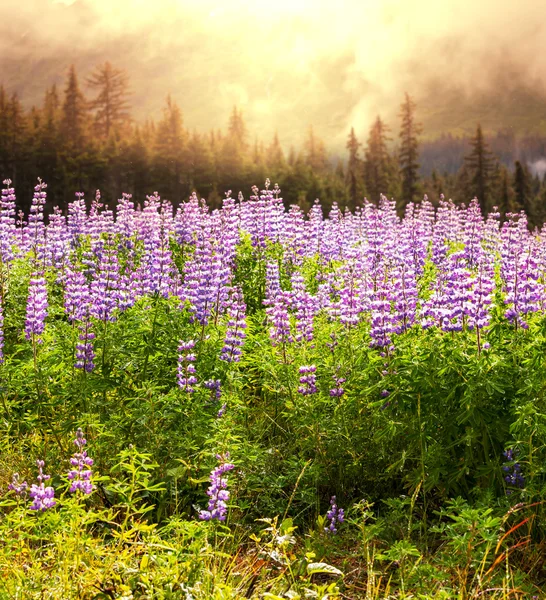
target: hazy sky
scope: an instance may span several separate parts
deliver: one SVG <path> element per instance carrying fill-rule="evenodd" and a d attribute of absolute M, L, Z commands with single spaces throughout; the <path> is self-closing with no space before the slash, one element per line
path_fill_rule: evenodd
<path fill-rule="evenodd" d="M 377 112 L 394 122 L 404 90 L 410 92 L 427 111 L 447 89 L 467 97 L 498 85 L 498 75 L 506 67 L 534 84 L 545 81 L 546 71 L 546 2 L 542 0 L 335 0 L 254 0 L 195 1 L 177 0 L 0 0 L 0 16 L 3 32 L 0 38 L 0 78 L 10 90 L 16 89 L 26 104 L 40 101 L 45 86 L 55 81 L 63 85 L 69 63 L 74 62 L 83 81 L 95 64 L 108 60 L 129 72 L 133 92 L 132 101 L 136 117 L 157 116 L 168 92 L 181 104 L 186 126 L 200 130 L 225 126 L 233 104 L 241 108 L 250 129 L 267 138 L 277 128 L 284 143 L 298 142 L 311 122 L 330 145 L 342 145 L 351 125 L 364 133 Z"/>

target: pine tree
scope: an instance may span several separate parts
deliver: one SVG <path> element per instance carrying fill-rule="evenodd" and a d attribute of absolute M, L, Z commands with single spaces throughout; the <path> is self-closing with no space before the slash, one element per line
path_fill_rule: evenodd
<path fill-rule="evenodd" d="M 142 133 L 141 129 L 137 126 L 134 130 L 128 149 L 128 158 L 130 166 L 129 172 L 130 182 L 130 191 L 136 197 L 142 198 L 151 188 L 149 183 L 150 177 L 150 156 L 149 145 L 146 141 Z"/>
<path fill-rule="evenodd" d="M 515 195 L 516 204 L 519 210 L 524 210 L 529 217 L 531 217 L 531 198 L 532 200 L 530 181 L 530 174 L 526 166 L 522 165 L 521 161 L 515 161 L 515 167 L 513 184 Z"/>
<path fill-rule="evenodd" d="M 55 127 L 59 121 L 60 117 L 60 101 L 57 90 L 56 84 L 53 84 L 51 88 L 46 90 L 43 109 L 44 121 L 44 125 L 49 128 Z"/>
<path fill-rule="evenodd" d="M 214 158 L 208 139 L 194 132 L 189 141 L 188 147 L 190 174 L 190 181 L 191 191 L 196 191 L 203 197 L 208 197 L 212 191 L 216 176 L 214 165 Z"/>
<path fill-rule="evenodd" d="M 25 115 L 20 101 L 18 96 L 15 92 L 11 97 L 9 101 L 5 102 L 3 111 L 5 116 L 6 128 L 4 132 L 4 149 L 6 153 L 3 161 L 7 168 L 7 172 L 14 185 L 18 185 L 20 181 L 21 172 L 23 165 L 27 162 L 27 158 L 31 150 L 30 140 L 27 140 L 27 133 L 29 124 Z"/>
<path fill-rule="evenodd" d="M 296 165 L 297 159 L 297 155 L 295 149 L 293 145 L 291 145 L 289 150 L 288 161 L 288 165 L 292 167 Z"/>
<path fill-rule="evenodd" d="M 98 95 L 90 104 L 91 108 L 96 110 L 95 121 L 99 135 L 104 139 L 108 138 L 113 128 L 118 127 L 129 120 L 129 104 L 127 100 L 128 92 L 128 77 L 125 71 L 114 68 L 108 61 L 96 68 L 87 80 L 87 84 L 92 88 L 98 91 Z"/>
<path fill-rule="evenodd" d="M 492 179 L 494 184 L 493 195 L 495 201 L 502 218 L 508 213 L 514 212 L 517 210 L 514 191 L 512 186 L 510 174 L 507 168 L 503 165 L 497 165 Z"/>
<path fill-rule="evenodd" d="M 472 148 L 471 152 L 464 158 L 465 166 L 469 173 L 469 188 L 467 191 L 469 198 L 477 197 L 484 214 L 490 208 L 489 203 L 492 180 L 492 175 L 495 165 L 494 158 L 484 138 L 481 126 L 478 124 L 475 136 L 469 141 Z"/>
<path fill-rule="evenodd" d="M 243 119 L 242 113 L 238 111 L 235 105 L 229 120 L 228 131 L 228 135 L 231 139 L 231 143 L 235 142 L 241 151 L 247 151 L 247 133 L 246 126 Z"/>
<path fill-rule="evenodd" d="M 80 90 L 74 65 L 71 65 L 68 78 L 67 85 L 65 89 L 65 96 L 62 108 L 61 129 L 63 137 L 63 144 L 70 147 L 82 148 L 84 142 L 87 111 L 87 103 L 83 94 Z"/>
<path fill-rule="evenodd" d="M 546 186 L 543 186 L 539 193 L 535 196 L 534 205 L 534 224 L 539 227 L 543 225 L 546 221 Z"/>
<path fill-rule="evenodd" d="M 267 148 L 266 153 L 266 166 L 274 175 L 285 170 L 287 165 L 283 150 L 280 144 L 277 132 L 275 132 L 272 142 Z"/>
<path fill-rule="evenodd" d="M 154 157 L 156 181 L 156 189 L 160 190 L 171 200 L 176 202 L 180 201 L 189 194 L 189 181 L 184 169 L 187 165 L 187 133 L 184 129 L 183 124 L 182 112 L 177 104 L 169 95 L 163 110 L 163 117 L 157 126 L 155 134 Z"/>
<path fill-rule="evenodd" d="M 310 126 L 307 139 L 305 143 L 305 161 L 308 166 L 310 166 L 313 171 L 317 175 L 325 172 L 328 167 L 328 161 L 325 146 L 323 141 L 315 136 L 314 131 L 312 126 Z"/>
<path fill-rule="evenodd" d="M 387 195 L 389 192 L 390 184 L 394 174 L 394 170 L 391 158 L 388 151 L 387 144 L 390 140 L 388 137 L 388 128 L 378 115 L 370 130 L 365 154 L 363 174 L 366 191 L 372 201 L 378 202 L 381 194 Z"/>
<path fill-rule="evenodd" d="M 362 170 L 362 162 L 359 153 L 360 143 L 357 139 L 353 128 L 352 127 L 348 138 L 346 146 L 349 152 L 349 157 L 347 166 L 347 170 L 345 174 L 345 181 L 348 192 L 350 209 L 354 210 L 363 197 L 363 189 L 361 172 Z M 340 165 L 338 163 L 338 171 Z"/>
<path fill-rule="evenodd" d="M 399 114 L 402 120 L 401 128 L 399 136 L 401 141 L 399 153 L 399 166 L 402 183 L 402 195 L 399 208 L 403 209 L 407 203 L 416 200 L 419 192 L 418 182 L 419 180 L 419 144 L 418 137 L 422 132 L 422 124 L 415 122 L 415 114 L 416 104 L 406 92 L 404 101 L 401 106 L 401 110 Z"/>
<path fill-rule="evenodd" d="M 226 190 L 230 189 L 234 190 L 234 196 L 239 191 L 246 187 L 246 177 L 251 169 L 252 162 L 252 158 L 249 154 L 249 150 L 247 140 L 247 131 L 242 114 L 234 107 L 228 123 L 228 132 L 224 137 L 218 136 L 217 141 L 218 146 L 217 159 L 219 177 L 218 182 L 218 186 L 219 190 Z"/>

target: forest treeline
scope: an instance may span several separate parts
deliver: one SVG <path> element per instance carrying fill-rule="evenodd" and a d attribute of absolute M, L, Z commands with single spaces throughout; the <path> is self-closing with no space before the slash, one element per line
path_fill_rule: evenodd
<path fill-rule="evenodd" d="M 248 194 L 253 185 L 260 185 L 267 177 L 279 184 L 286 205 L 297 203 L 306 210 L 318 197 L 327 211 L 334 201 L 343 208 L 355 209 L 365 198 L 377 203 L 381 193 L 394 198 L 401 213 L 408 201 L 418 201 L 425 194 L 436 204 L 442 194 L 458 203 L 467 202 L 476 195 L 485 213 L 497 205 L 502 213 L 526 210 L 533 226 L 546 221 L 546 182 L 530 172 L 529 163 L 546 156 L 546 139 L 530 136 L 518 139 L 510 132 L 500 132 L 486 139 L 479 124 L 474 135 L 467 139 L 445 135 L 433 141 L 421 141 L 423 129 L 416 115 L 416 104 L 407 93 L 402 100 L 396 132 L 378 115 L 367 132 L 349 131 L 345 156 L 331 157 L 324 141 L 309 127 L 303 147 L 285 150 L 278 135 L 263 141 L 247 128 L 241 111 L 234 107 L 225 130 L 193 131 L 185 126 L 181 108 L 168 96 L 160 119 L 136 122 L 131 116 L 128 74 L 107 62 L 98 66 L 86 80 L 89 97 L 84 95 L 74 65 L 70 68 L 65 86 L 61 91 L 54 85 L 46 90 L 42 106 L 25 110 L 17 94 L 9 94 L 0 85 L 0 177 L 12 179 L 17 191 L 19 208 L 27 212 L 37 176 L 48 182 L 48 208 L 58 205 L 63 210 L 80 190 L 90 199 L 99 188 L 103 199 L 113 205 L 123 192 L 130 193 L 138 203 L 154 190 L 177 205 L 195 191 L 213 206 L 219 206 L 226 190 Z"/>

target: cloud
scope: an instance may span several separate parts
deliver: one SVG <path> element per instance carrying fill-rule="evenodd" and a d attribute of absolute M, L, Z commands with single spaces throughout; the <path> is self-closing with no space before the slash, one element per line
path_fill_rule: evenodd
<path fill-rule="evenodd" d="M 199 129 L 224 127 L 233 104 L 242 108 L 249 127 L 267 138 L 278 128 L 284 142 L 298 143 L 310 124 L 328 141 L 341 148 L 350 125 L 363 134 L 379 112 L 394 124 L 404 90 L 415 96 L 426 118 L 440 108 L 443 94 L 451 101 L 455 95 L 467 100 L 491 91 L 507 66 L 524 79 L 540 85 L 546 72 L 546 6 L 542 0 L 507 1 L 433 0 L 345 0 L 331 1 L 307 0 L 203 1 L 198 4 L 191 0 L 24 0 L 3 0 L 0 11 L 5 33 L 0 38 L 0 77 L 10 89 L 16 89 L 27 104 L 39 102 L 45 86 L 55 81 L 62 84 L 69 64 L 74 61 L 83 79 L 96 64 L 107 59 L 128 71 L 132 82 L 134 111 L 140 117 L 156 115 L 169 92 L 182 107 L 187 125 Z"/>

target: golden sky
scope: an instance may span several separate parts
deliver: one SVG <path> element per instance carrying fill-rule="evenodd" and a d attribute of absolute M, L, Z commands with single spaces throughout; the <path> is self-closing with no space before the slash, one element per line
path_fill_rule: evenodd
<path fill-rule="evenodd" d="M 365 132 L 377 112 L 396 123 L 396 113 L 405 90 L 419 100 L 445 89 L 459 89 L 463 95 L 491 87 L 491 72 L 508 63 L 530 81 L 543 80 L 546 73 L 546 2 L 542 0 L 340 0 L 334 1 L 314 0 L 200 0 L 0 0 L 0 17 L 7 34 L 0 37 L 0 80 L 17 89 L 24 100 L 34 100 L 54 78 L 62 85 L 69 63 L 74 62 L 83 79 L 96 64 L 107 59 L 128 71 L 132 84 L 134 110 L 138 117 L 157 116 L 168 92 L 172 94 L 183 110 L 186 126 L 200 130 L 225 126 L 233 104 L 241 108 L 249 127 L 266 138 L 278 129 L 284 143 L 296 142 L 312 123 L 328 143 L 342 144 L 351 125 Z"/>

